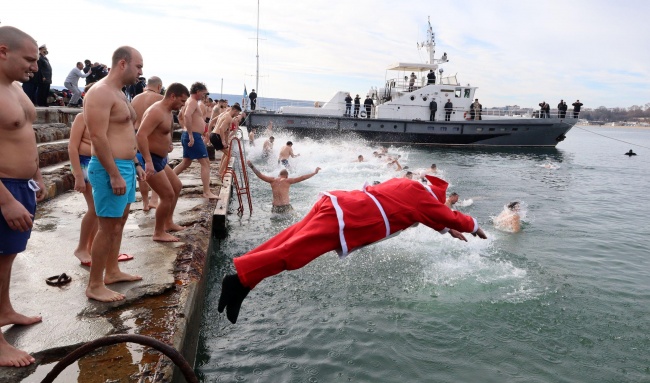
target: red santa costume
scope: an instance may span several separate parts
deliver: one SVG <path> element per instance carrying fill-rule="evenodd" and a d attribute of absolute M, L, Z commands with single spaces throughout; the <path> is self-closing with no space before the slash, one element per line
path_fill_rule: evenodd
<path fill-rule="evenodd" d="M 325 192 L 304 219 L 281 232 L 260 246 L 233 260 L 241 285 L 251 289 L 264 279 L 284 271 L 301 268 L 319 256 L 333 250 L 338 251 L 341 257 L 346 257 L 351 251 L 394 235 L 416 223 L 421 223 L 443 234 L 452 229 L 462 232 L 475 233 L 479 227 L 476 220 L 471 217 L 450 209 L 444 205 L 448 183 L 434 176 L 426 176 L 432 185 L 424 185 L 419 182 L 403 178 L 395 178 L 374 186 L 364 185 L 363 190 Z"/>

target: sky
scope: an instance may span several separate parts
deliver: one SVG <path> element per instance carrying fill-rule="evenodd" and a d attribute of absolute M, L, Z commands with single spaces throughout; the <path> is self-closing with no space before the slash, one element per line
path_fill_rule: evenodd
<path fill-rule="evenodd" d="M 394 62 L 427 62 L 426 50 L 418 50 L 417 43 L 425 41 L 429 18 L 436 37 L 436 58 L 446 51 L 450 61 L 443 66 L 445 75 L 455 74 L 460 83 L 478 87 L 477 95 L 484 107 L 512 105 L 534 107 L 544 100 L 554 106 L 562 99 L 570 104 L 579 98 L 586 108 L 644 106 L 650 102 L 650 51 L 647 47 L 650 39 L 650 2 L 643 0 L 548 0 L 543 2 L 519 0 L 456 0 L 452 1 L 408 0 L 399 1 L 331 0 L 326 2 L 286 0 L 259 1 L 259 40 L 257 36 L 258 0 L 223 1 L 119 0 L 87 1 L 34 0 L 29 2 L 6 1 L 0 12 L 0 24 L 18 27 L 48 47 L 54 85 L 63 85 L 64 79 L 77 62 L 89 59 L 110 65 L 111 55 L 118 46 L 129 45 L 139 50 L 144 58 L 143 76 L 160 76 L 164 83 L 181 82 L 187 86 L 196 81 L 204 81 L 211 93 L 239 94 L 257 87 L 258 97 L 327 101 L 339 90 L 364 96 L 371 87 L 381 88 L 396 73 L 385 71 Z M 257 57 L 259 53 L 259 82 L 256 86 Z"/>

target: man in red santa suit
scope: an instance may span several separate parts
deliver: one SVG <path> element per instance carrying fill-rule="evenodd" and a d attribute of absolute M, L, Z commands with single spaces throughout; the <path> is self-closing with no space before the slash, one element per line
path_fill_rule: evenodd
<path fill-rule="evenodd" d="M 443 234 L 448 233 L 455 238 L 466 241 L 462 233 L 470 233 L 483 239 L 487 238 L 475 219 L 445 206 L 447 182 L 436 177 L 427 175 L 430 185 L 403 178 L 395 178 L 373 186 L 364 185 L 363 190 L 325 192 L 303 220 L 289 227 L 258 247 L 233 260 L 237 273 L 225 276 L 222 283 L 222 290 L 218 305 L 219 313 L 226 309 L 227 317 L 232 323 L 236 323 L 241 304 L 251 289 L 264 279 L 286 270 L 299 269 L 321 255 L 335 249 L 342 258 L 354 250 L 392 236 L 417 223 L 421 223 Z"/>

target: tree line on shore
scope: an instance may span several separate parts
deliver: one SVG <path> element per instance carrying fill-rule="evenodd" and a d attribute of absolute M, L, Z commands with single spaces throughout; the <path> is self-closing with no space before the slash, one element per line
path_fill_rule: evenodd
<path fill-rule="evenodd" d="M 593 109 L 584 109 L 580 114 L 580 118 L 586 119 L 590 121 L 616 122 L 619 121 L 629 121 L 650 122 L 650 103 L 646 103 L 644 106 L 634 105 L 628 108 L 617 107 L 613 108 L 608 108 L 603 106 Z"/>

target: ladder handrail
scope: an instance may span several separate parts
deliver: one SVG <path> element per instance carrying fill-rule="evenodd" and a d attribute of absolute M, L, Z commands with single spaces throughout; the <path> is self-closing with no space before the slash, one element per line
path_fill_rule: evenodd
<path fill-rule="evenodd" d="M 252 217 L 252 203 L 248 178 L 247 169 L 245 165 L 244 151 L 240 139 L 234 136 L 229 143 L 227 154 L 222 157 L 221 161 L 227 161 L 229 164 L 232 154 L 233 144 L 236 142 L 239 153 L 239 160 L 242 177 L 243 185 L 240 186 L 235 168 L 236 161 L 233 165 L 233 168 L 226 167 L 225 173 L 221 176 L 222 180 L 226 173 L 232 174 L 233 182 L 235 188 L 235 192 L 237 196 L 239 204 L 238 211 L 238 215 L 243 215 L 244 209 L 242 201 L 242 195 L 246 195 L 248 202 L 250 214 Z"/>

